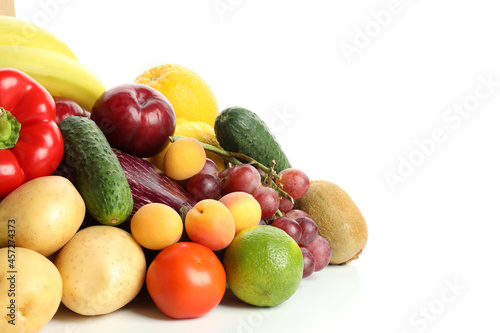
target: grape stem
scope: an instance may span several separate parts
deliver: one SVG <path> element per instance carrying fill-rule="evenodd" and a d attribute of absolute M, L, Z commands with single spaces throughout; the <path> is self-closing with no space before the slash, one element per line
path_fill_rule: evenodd
<path fill-rule="evenodd" d="M 268 183 L 270 187 L 276 190 L 281 196 L 286 198 L 294 204 L 294 199 L 277 184 L 273 179 L 279 179 L 282 177 L 274 171 L 275 162 L 269 167 L 266 166 L 249 156 L 240 153 L 227 151 L 223 149 L 206 143 L 200 142 L 200 143 L 205 150 L 212 152 L 216 154 L 226 161 L 234 165 L 244 164 L 241 160 L 245 161 L 249 164 L 253 165 L 264 172 L 266 175 L 262 177 L 264 181 Z M 169 138 L 171 142 L 175 142 L 175 141 L 186 137 L 184 136 L 179 135 L 175 136 L 170 136 Z"/>

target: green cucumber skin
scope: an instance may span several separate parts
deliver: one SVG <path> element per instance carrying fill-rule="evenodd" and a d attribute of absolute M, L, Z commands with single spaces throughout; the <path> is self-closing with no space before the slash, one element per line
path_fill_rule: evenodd
<path fill-rule="evenodd" d="M 61 121 L 58 125 L 62 134 L 64 143 L 64 151 L 63 162 L 70 170 L 75 182 L 76 187 L 84 200 L 88 211 L 96 221 L 106 225 L 117 225 L 125 221 L 131 213 L 133 208 L 133 200 L 131 190 L 120 163 L 100 128 L 90 118 L 75 116 L 71 116 Z"/>
<path fill-rule="evenodd" d="M 289 160 L 274 136 L 261 118 L 255 113 L 247 109 L 237 106 L 224 109 L 217 117 L 214 128 L 217 139 L 222 148 L 229 151 L 241 153 L 253 158 L 264 165 L 270 167 L 273 160 L 276 162 L 274 169 L 278 173 L 283 170 L 291 167 Z"/>

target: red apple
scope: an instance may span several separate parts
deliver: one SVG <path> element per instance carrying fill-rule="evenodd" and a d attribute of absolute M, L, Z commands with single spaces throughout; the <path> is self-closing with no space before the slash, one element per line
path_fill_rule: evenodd
<path fill-rule="evenodd" d="M 171 104 L 165 96 L 155 89 L 145 85 L 134 83 L 127 83 L 106 90 L 96 101 L 91 112 L 91 117 L 103 132 L 112 147 L 141 158 L 150 157 L 162 151 L 168 143 L 169 137 L 174 133 L 176 121 L 175 113 Z"/>
<path fill-rule="evenodd" d="M 55 96 L 57 97 L 53 97 L 56 107 L 56 123 L 58 123 L 69 116 L 77 116 L 90 117 L 90 113 L 82 108 L 79 104 L 69 98 L 61 97 Z"/>

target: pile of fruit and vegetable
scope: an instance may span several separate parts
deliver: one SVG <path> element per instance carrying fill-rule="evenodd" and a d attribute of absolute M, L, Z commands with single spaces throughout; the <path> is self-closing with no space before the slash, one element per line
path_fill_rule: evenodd
<path fill-rule="evenodd" d="M 240 301 L 258 307 L 276 306 L 290 299 L 303 280 L 330 265 L 342 265 L 358 258 L 367 241 L 367 225 L 358 208 L 345 191 L 329 180 L 310 180 L 306 171 L 295 168 L 265 123 L 256 113 L 237 105 L 221 110 L 209 85 L 193 71 L 180 65 L 162 65 L 146 70 L 133 81 L 107 89 L 92 72 L 82 64 L 65 44 L 46 30 L 16 18 L 0 16 L 0 129 L 0 306 L 6 313 L 0 322 L 0 332 L 37 331 L 51 320 L 61 303 L 73 312 L 86 316 L 102 315 L 116 311 L 144 292 L 166 316 L 179 319 L 199 317 L 216 308 L 229 288 Z"/>

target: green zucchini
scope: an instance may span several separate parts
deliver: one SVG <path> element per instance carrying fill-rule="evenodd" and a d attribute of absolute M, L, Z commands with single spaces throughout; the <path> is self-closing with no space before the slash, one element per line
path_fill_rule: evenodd
<path fill-rule="evenodd" d="M 217 139 L 222 148 L 229 151 L 243 154 L 253 158 L 265 166 L 270 167 L 273 160 L 276 163 L 274 169 L 278 173 L 283 170 L 291 167 L 289 160 L 276 139 L 263 120 L 258 115 L 251 111 L 244 108 L 235 106 L 224 109 L 216 118 L 214 129 Z"/>
<path fill-rule="evenodd" d="M 69 116 L 58 124 L 63 137 L 64 145 L 64 154 L 62 163 L 68 168 L 76 187 L 84 200 L 87 210 L 97 222 L 107 225 L 117 225 L 125 221 L 131 214 L 133 207 L 133 197 L 127 179 L 120 163 L 103 133 L 93 120 L 79 116 Z"/>

